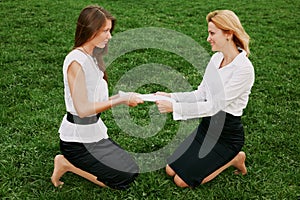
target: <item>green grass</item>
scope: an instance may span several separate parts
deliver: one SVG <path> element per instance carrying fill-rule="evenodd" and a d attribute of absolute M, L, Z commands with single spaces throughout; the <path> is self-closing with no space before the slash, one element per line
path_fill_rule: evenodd
<path fill-rule="evenodd" d="M 15 1 L 1 0 L 0 5 L 1 19 L 0 23 L 1 105 L 0 148 L 0 198 L 5 199 L 298 199 L 300 195 L 300 161 L 299 110 L 300 83 L 299 74 L 300 46 L 299 25 L 300 5 L 297 0 L 275 1 L 258 0 L 244 1 L 223 1 L 217 2 L 177 0 L 173 2 L 156 0 L 146 1 L 121 0 L 103 1 L 71 1 L 41 0 Z M 100 188 L 78 176 L 68 173 L 61 179 L 66 183 L 61 190 L 53 187 L 50 181 L 54 156 L 59 153 L 59 142 L 58 128 L 65 111 L 63 96 L 62 67 L 63 59 L 72 46 L 76 20 L 81 9 L 91 3 L 100 4 L 110 11 L 118 20 L 114 35 L 134 28 L 157 27 L 171 29 L 191 37 L 211 54 L 209 45 L 206 41 L 207 31 L 205 17 L 208 12 L 217 9 L 230 9 L 235 11 L 240 18 L 251 38 L 251 59 L 255 68 L 256 79 L 249 102 L 243 117 L 246 135 L 246 142 L 243 149 L 247 155 L 248 176 L 233 176 L 231 167 L 211 182 L 193 189 L 178 189 L 165 174 L 163 169 L 141 174 L 128 191 L 122 191 Z M 139 65 L 151 63 L 158 63 L 172 67 L 183 75 L 193 88 L 197 87 L 202 77 L 187 61 L 172 53 L 153 49 L 145 49 L 128 53 L 116 59 L 108 69 L 110 81 L 110 93 L 114 91 L 114 86 L 123 74 Z M 109 135 L 128 150 L 134 152 L 152 152 L 165 146 L 175 135 L 179 126 L 179 122 L 172 121 L 170 115 L 166 115 L 166 124 L 157 135 L 147 138 L 131 137 L 120 129 L 114 121 L 111 110 L 102 115 L 109 129 Z M 141 126 L 150 124 L 148 112 L 152 104 L 149 103 L 129 110 L 136 124 Z M 158 84 L 141 86 L 137 91 L 144 92 L 152 92 L 169 89 Z"/>

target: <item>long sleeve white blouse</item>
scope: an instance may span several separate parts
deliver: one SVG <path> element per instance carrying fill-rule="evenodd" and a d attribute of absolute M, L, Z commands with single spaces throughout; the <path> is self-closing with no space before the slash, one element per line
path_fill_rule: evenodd
<path fill-rule="evenodd" d="M 248 102 L 249 97 L 254 81 L 254 69 L 252 64 L 246 55 L 246 52 L 242 50 L 240 54 L 229 64 L 219 69 L 219 67 L 223 59 L 223 54 L 220 52 L 215 53 L 208 64 L 202 81 L 197 90 L 190 92 L 171 93 L 171 97 L 177 101 L 173 104 L 173 120 L 183 120 L 212 116 L 221 110 L 236 116 L 241 116 Z"/>

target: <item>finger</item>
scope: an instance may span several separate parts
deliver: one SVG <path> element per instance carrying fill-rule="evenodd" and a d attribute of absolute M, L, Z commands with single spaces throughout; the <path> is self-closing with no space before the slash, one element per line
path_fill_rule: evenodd
<path fill-rule="evenodd" d="M 163 114 L 166 113 L 165 109 L 160 109 L 159 112 Z"/>
<path fill-rule="evenodd" d="M 143 101 L 140 97 L 136 97 L 138 101 L 143 102 Z"/>
<path fill-rule="evenodd" d="M 162 96 L 170 97 L 169 93 L 163 92 L 162 92 L 159 91 L 154 94 Z"/>
<path fill-rule="evenodd" d="M 158 104 L 158 109 L 160 113 L 163 113 L 165 109 L 164 108 L 163 106 L 159 105 Z"/>
<path fill-rule="evenodd" d="M 160 105 L 161 104 L 167 105 L 169 102 L 170 101 L 164 100 L 158 100 L 160 101 Z"/>

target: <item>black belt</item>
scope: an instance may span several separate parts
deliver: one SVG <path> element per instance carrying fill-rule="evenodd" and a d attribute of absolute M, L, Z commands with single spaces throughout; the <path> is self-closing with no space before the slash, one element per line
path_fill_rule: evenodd
<path fill-rule="evenodd" d="M 101 114 L 102 113 L 98 113 L 98 114 L 94 116 L 81 118 L 78 116 L 74 115 L 69 112 L 67 112 L 67 121 L 71 122 L 71 123 L 83 125 L 93 124 L 97 122 Z"/>

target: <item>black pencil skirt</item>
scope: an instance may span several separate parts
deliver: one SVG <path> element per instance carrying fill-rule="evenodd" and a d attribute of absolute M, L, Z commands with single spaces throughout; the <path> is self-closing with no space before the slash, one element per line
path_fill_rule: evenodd
<path fill-rule="evenodd" d="M 192 134 L 187 137 L 167 160 L 167 162 L 171 168 L 175 171 L 177 175 L 191 187 L 199 186 L 203 179 L 233 159 L 239 152 L 244 144 L 244 132 L 241 117 L 234 116 L 228 113 L 222 111 L 211 117 L 207 117 L 203 118 L 200 124 Z"/>
<path fill-rule="evenodd" d="M 98 142 L 92 143 L 87 143 L 67 142 L 60 140 L 60 148 L 62 153 L 67 160 L 75 166 L 97 177 L 97 180 L 112 188 L 117 189 L 127 189 L 132 181 L 133 182 L 137 175 L 138 175 L 139 169 L 135 161 L 130 155 L 111 139 L 103 139 Z"/>

